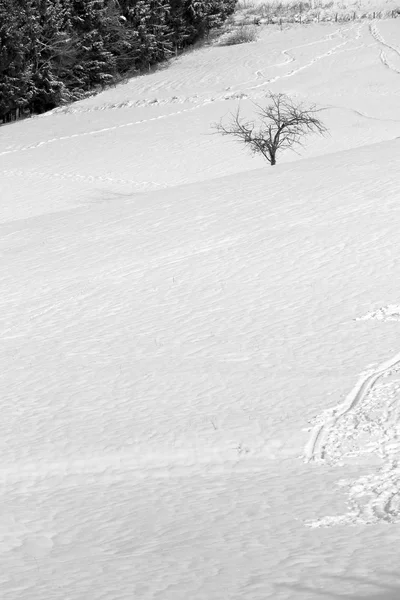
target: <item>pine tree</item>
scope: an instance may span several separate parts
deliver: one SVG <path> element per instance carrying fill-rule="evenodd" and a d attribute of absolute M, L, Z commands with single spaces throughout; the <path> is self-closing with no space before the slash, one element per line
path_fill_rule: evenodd
<path fill-rule="evenodd" d="M 15 111 L 21 109 L 29 103 L 30 72 L 26 56 L 26 46 L 27 42 L 26 33 L 24 27 L 24 12 L 19 8 L 14 0 L 4 0 L 0 5 L 0 118 L 4 121 L 9 120 L 11 111 Z"/>
<path fill-rule="evenodd" d="M 0 120 L 8 120 L 21 109 L 37 113 L 50 109 L 68 100 L 81 98 L 90 90 L 98 86 L 103 87 L 116 80 L 125 73 L 134 73 L 166 59 L 208 32 L 211 28 L 220 26 L 225 18 L 233 11 L 236 0 L 0 0 Z"/>
<path fill-rule="evenodd" d="M 136 56 L 136 68 L 141 69 L 171 56 L 173 52 L 173 33 L 168 24 L 168 20 L 170 9 L 168 0 L 137 0 L 134 5 L 127 7 L 127 15 L 129 27 L 135 31 L 137 55 Z"/>
<path fill-rule="evenodd" d="M 62 4 L 60 0 L 27 0 L 26 5 L 26 28 L 29 39 L 29 59 L 31 72 L 30 85 L 31 94 L 30 105 L 33 112 L 40 113 L 55 107 L 70 97 L 63 80 L 68 62 L 67 58 L 70 51 L 69 35 L 71 31 L 70 14 L 68 3 Z"/>
<path fill-rule="evenodd" d="M 198 36 L 208 34 L 211 29 L 220 27 L 228 16 L 233 13 L 236 4 L 236 0 L 186 0 L 185 5 L 185 12 L 187 20 L 194 28 Z"/>
<path fill-rule="evenodd" d="M 107 48 L 103 37 L 106 32 L 106 25 L 105 18 L 106 8 L 102 0 L 72 0 L 72 23 L 77 34 L 76 43 L 76 60 L 73 70 L 72 84 L 77 92 L 82 92 L 96 85 L 104 86 L 113 79 L 116 73 L 116 60 L 112 53 Z"/>

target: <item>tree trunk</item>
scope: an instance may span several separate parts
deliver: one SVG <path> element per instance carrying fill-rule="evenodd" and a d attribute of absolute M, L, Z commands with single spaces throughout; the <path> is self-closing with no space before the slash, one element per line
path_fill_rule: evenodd
<path fill-rule="evenodd" d="M 276 160 L 274 155 L 270 157 L 270 162 L 271 166 L 277 165 L 276 164 Z"/>

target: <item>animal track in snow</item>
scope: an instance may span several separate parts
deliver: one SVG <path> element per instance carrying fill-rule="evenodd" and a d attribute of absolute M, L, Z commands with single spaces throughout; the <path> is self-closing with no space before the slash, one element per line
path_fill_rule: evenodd
<path fill-rule="evenodd" d="M 382 45 L 386 48 L 395 53 L 400 58 L 400 52 L 399 48 L 390 44 L 386 42 L 382 35 L 379 31 L 376 22 L 373 22 L 369 27 L 371 35 L 375 39 L 377 43 Z M 395 66 L 390 60 L 384 50 L 381 50 L 380 57 L 381 62 L 388 68 L 394 72 L 400 74 L 400 69 Z"/>
<path fill-rule="evenodd" d="M 172 113 L 160 115 L 149 119 L 143 119 L 117 125 L 75 134 L 53 138 L 17 148 L 8 149 L 0 153 L 0 157 L 2 156 L 20 152 L 32 150 L 52 143 L 99 134 L 137 125 L 139 125 L 158 120 L 185 113 L 196 109 L 199 106 L 195 105 L 196 106 Z M 202 106 L 209 102 L 205 102 Z"/>
<path fill-rule="evenodd" d="M 304 65 L 298 67 L 287 73 L 279 75 L 266 79 L 261 83 L 252 86 L 248 84 L 254 84 L 254 80 L 236 84 L 231 87 L 241 87 L 241 89 L 246 91 L 258 89 L 282 79 L 290 77 L 312 66 L 320 60 L 344 51 L 352 51 L 364 46 L 364 44 L 353 48 L 338 51 L 338 49 L 344 47 L 350 42 L 359 39 L 361 32 L 362 24 L 354 25 L 347 27 L 341 27 L 320 39 L 312 42 L 290 47 L 281 51 L 284 56 L 286 56 L 286 60 L 275 64 L 266 66 L 263 70 L 284 66 L 296 61 L 295 57 L 291 54 L 294 50 L 323 43 L 331 40 L 338 36 L 344 40 L 326 52 L 314 57 Z M 351 31 L 356 27 L 356 34 L 355 38 L 344 38 L 343 32 Z M 259 81 L 263 73 L 261 70 L 257 70 L 255 74 L 255 79 Z M 216 97 L 214 100 L 227 99 L 224 97 Z"/>
<path fill-rule="evenodd" d="M 395 67 L 388 58 L 385 52 L 382 50 L 380 54 L 380 59 L 383 64 L 392 71 L 396 72 L 396 73 L 400 74 L 400 70 Z"/>
<path fill-rule="evenodd" d="M 313 66 L 316 62 L 333 55 L 340 53 L 339 49 L 345 46 L 354 39 L 348 38 L 338 44 L 326 52 L 319 55 L 315 56 L 305 64 L 298 67 L 289 72 L 282 75 L 276 75 L 276 76 L 266 80 L 263 83 L 245 88 L 247 90 L 251 90 L 259 88 L 285 78 L 291 77 L 304 70 Z M 310 42 L 310 43 L 292 47 L 282 51 L 283 54 L 290 56 L 288 53 L 293 50 L 330 40 L 338 34 L 343 40 L 343 31 L 350 31 L 356 27 L 354 24 L 348 28 L 340 28 L 331 34 L 322 39 L 315 42 Z M 359 39 L 362 25 L 357 25 L 357 31 L 355 39 Z M 347 50 L 345 51 L 352 51 L 364 46 L 364 44 Z M 294 59 L 282 63 L 279 66 L 293 62 Z"/>
<path fill-rule="evenodd" d="M 146 190 L 164 188 L 169 187 L 165 184 L 158 183 L 151 181 L 139 181 L 102 176 L 90 175 L 83 175 L 76 173 L 48 173 L 37 171 L 24 171 L 16 169 L 1 171 L 0 176 L 15 177 L 31 177 L 43 179 L 57 179 L 64 180 L 81 181 L 89 183 L 103 182 L 117 184 L 134 186 L 142 190 Z"/>
<path fill-rule="evenodd" d="M 156 98 L 152 99 L 130 100 L 114 103 L 111 102 L 100 105 L 88 106 L 76 106 L 75 104 L 71 104 L 57 108 L 45 114 L 47 115 L 54 114 L 71 114 L 92 112 L 128 108 L 153 107 L 168 104 L 197 103 L 202 99 L 196 94 L 192 96 L 173 96 L 169 98 L 159 99 Z"/>
<path fill-rule="evenodd" d="M 397 47 L 390 44 L 386 42 L 382 35 L 379 31 L 376 22 L 375 22 L 370 25 L 370 30 L 371 34 L 377 42 L 392 50 L 400 57 L 400 49 Z"/>

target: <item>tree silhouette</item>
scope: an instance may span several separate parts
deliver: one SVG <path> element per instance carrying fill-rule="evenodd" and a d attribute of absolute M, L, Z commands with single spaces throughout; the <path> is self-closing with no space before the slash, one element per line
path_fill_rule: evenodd
<path fill-rule="evenodd" d="M 262 154 L 271 166 L 275 165 L 278 151 L 288 149 L 298 145 L 302 146 L 304 137 L 313 133 L 323 135 L 328 132 L 326 128 L 318 117 L 319 109 L 314 105 L 307 106 L 303 104 L 294 102 L 291 98 L 284 94 L 268 93 L 267 98 L 269 103 L 264 107 L 254 103 L 257 108 L 257 119 L 248 121 L 242 118 L 239 107 L 236 113 L 231 115 L 232 119 L 226 126 L 222 121 L 213 127 L 223 135 L 231 135 L 249 147 L 253 154 Z"/>

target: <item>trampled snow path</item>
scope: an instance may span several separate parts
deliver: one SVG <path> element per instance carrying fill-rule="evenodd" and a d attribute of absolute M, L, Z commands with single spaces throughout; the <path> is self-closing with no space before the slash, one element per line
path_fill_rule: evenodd
<path fill-rule="evenodd" d="M 364 315 L 355 319 L 358 321 L 374 320 L 387 321 L 400 321 L 400 305 L 394 304 L 390 304 L 379 308 Z"/>
<path fill-rule="evenodd" d="M 304 455 L 306 462 L 313 460 L 322 460 L 326 458 L 331 458 L 332 446 L 334 447 L 340 435 L 340 431 L 342 426 L 341 419 L 351 411 L 357 410 L 362 413 L 367 396 L 371 393 L 374 386 L 379 379 L 389 375 L 400 367 L 400 353 L 399 353 L 370 372 L 362 374 L 355 386 L 348 395 L 343 403 L 333 408 L 326 411 L 318 418 L 318 422 L 314 427 L 309 441 L 305 449 Z"/>
<path fill-rule="evenodd" d="M 305 461 L 326 461 L 331 464 L 343 464 L 364 455 L 376 455 L 381 465 L 376 472 L 359 477 L 354 480 L 340 480 L 337 485 L 346 489 L 348 497 L 348 510 L 344 515 L 328 516 L 306 522 L 309 527 L 323 527 L 341 524 L 368 525 L 379 523 L 400 523 L 400 352 L 374 369 L 361 375 L 355 386 L 340 405 L 326 411 L 318 417 L 304 452 Z M 400 308 L 396 305 L 389 305 L 356 320 L 365 320 L 376 319 L 384 321 L 398 321 L 400 317 Z"/>
<path fill-rule="evenodd" d="M 341 490 L 345 490 L 348 496 L 347 511 L 344 515 L 328 516 L 304 522 L 309 527 L 315 528 L 322 527 L 330 527 L 338 525 L 361 525 L 400 524 L 400 467 L 398 461 L 386 460 L 377 473 L 360 477 L 354 480 L 342 479 L 336 485 Z"/>

